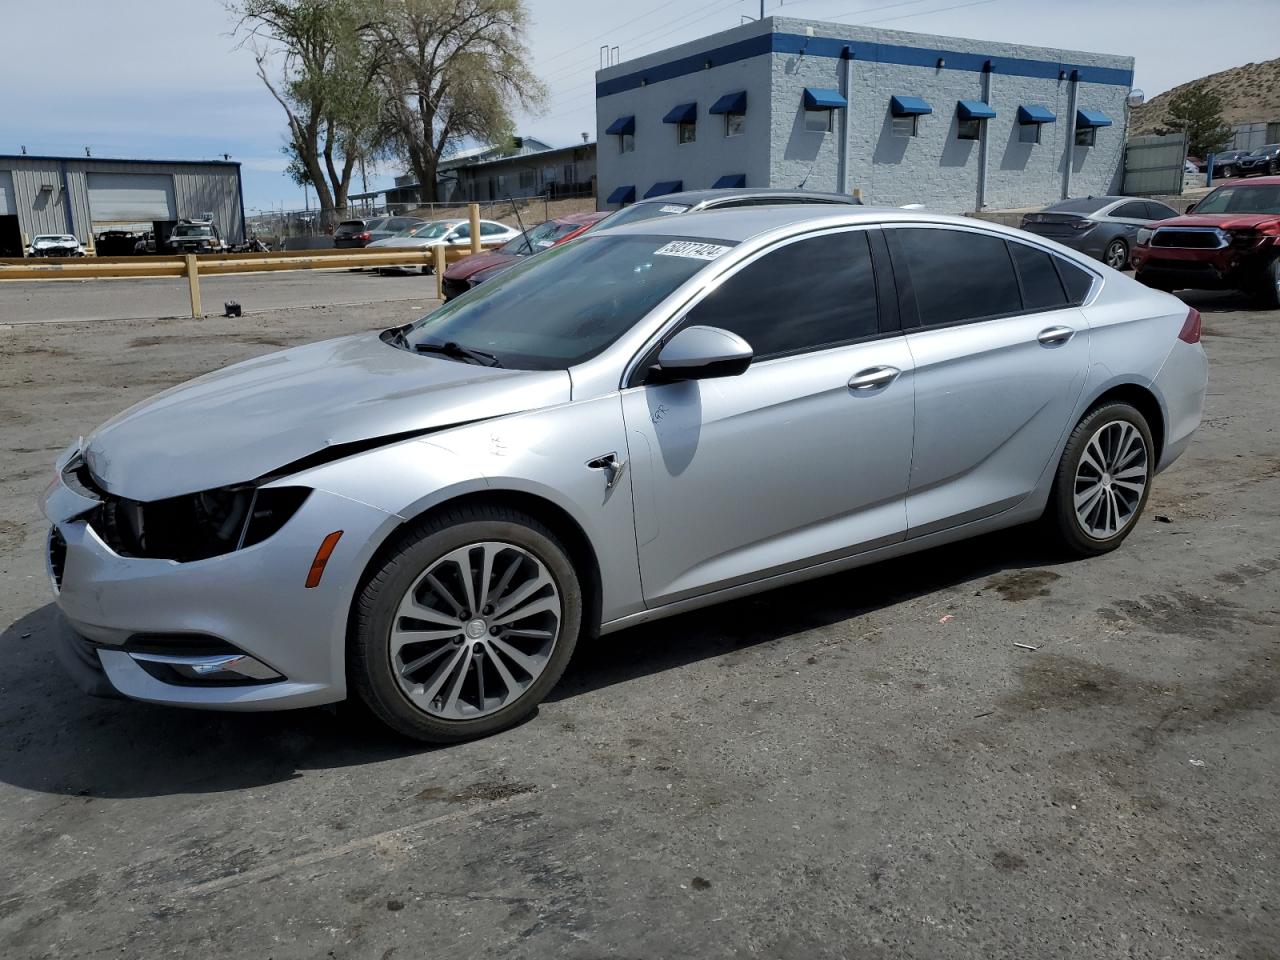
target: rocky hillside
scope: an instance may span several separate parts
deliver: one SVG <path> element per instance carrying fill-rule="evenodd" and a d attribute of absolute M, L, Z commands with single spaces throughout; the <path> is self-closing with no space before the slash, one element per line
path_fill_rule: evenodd
<path fill-rule="evenodd" d="M 1167 118 L 1168 103 L 1175 94 L 1201 81 L 1222 98 L 1224 121 L 1231 126 L 1251 122 L 1280 120 L 1280 58 L 1260 63 L 1252 63 L 1220 72 L 1176 87 L 1157 96 L 1130 113 L 1130 134 L 1150 133 L 1162 128 Z"/>

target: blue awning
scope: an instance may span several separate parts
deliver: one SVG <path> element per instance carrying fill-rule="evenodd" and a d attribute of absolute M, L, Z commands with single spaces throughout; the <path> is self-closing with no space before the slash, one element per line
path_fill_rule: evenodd
<path fill-rule="evenodd" d="M 892 116 L 908 116 L 927 115 L 932 113 L 932 106 L 921 97 L 906 95 L 896 95 L 891 97 L 890 105 Z"/>
<path fill-rule="evenodd" d="M 634 135 L 635 127 L 635 120 L 634 116 L 624 116 L 616 119 L 605 131 L 606 135 Z"/>
<path fill-rule="evenodd" d="M 722 95 L 711 107 L 709 111 L 712 114 L 728 114 L 741 115 L 746 113 L 747 97 L 746 90 Z"/>
<path fill-rule="evenodd" d="M 608 197 L 606 202 L 610 204 L 623 204 L 630 203 L 635 201 L 635 188 L 633 184 L 616 187 Z"/>
<path fill-rule="evenodd" d="M 696 102 L 692 102 L 678 105 L 670 110 L 663 118 L 663 123 L 683 124 L 696 122 L 697 108 Z"/>
<path fill-rule="evenodd" d="M 847 107 L 847 101 L 838 91 L 830 89 L 805 88 L 803 93 L 804 107 L 808 110 L 823 110 L 842 109 Z"/>
<path fill-rule="evenodd" d="M 682 180 L 656 182 L 644 195 L 645 198 L 650 198 L 682 191 Z"/>
<path fill-rule="evenodd" d="M 715 181 L 712 186 L 714 188 L 741 188 L 745 187 L 745 174 L 730 174 L 722 176 Z"/>
<path fill-rule="evenodd" d="M 996 113 L 987 103 L 977 100 L 959 100 L 957 106 L 957 115 L 962 120 L 981 120 L 992 119 L 996 117 Z"/>
<path fill-rule="evenodd" d="M 1112 121 L 1103 111 L 1084 108 L 1077 109 L 1076 127 L 1103 127 L 1112 125 Z"/>
<path fill-rule="evenodd" d="M 1035 104 L 1018 106 L 1017 121 L 1021 124 L 1039 124 L 1056 122 L 1056 116 L 1045 107 Z"/>

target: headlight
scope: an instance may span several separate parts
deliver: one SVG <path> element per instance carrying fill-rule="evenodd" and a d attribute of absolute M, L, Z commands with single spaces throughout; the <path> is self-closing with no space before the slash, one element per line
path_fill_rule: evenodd
<path fill-rule="evenodd" d="M 1136 238 L 1137 245 L 1144 246 L 1149 244 L 1154 231 L 1148 228 L 1140 228 L 1137 233 Z"/>

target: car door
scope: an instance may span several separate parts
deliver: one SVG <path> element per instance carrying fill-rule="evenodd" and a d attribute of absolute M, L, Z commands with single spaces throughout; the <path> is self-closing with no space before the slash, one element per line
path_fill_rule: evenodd
<path fill-rule="evenodd" d="M 685 313 L 680 325 L 700 324 L 731 330 L 752 344 L 756 358 L 741 376 L 673 383 L 643 383 L 621 391 L 627 429 L 640 568 L 646 604 L 658 605 L 902 540 L 914 409 L 911 358 L 897 323 L 887 258 L 879 230 L 841 229 L 788 241 L 749 261 Z"/>
<path fill-rule="evenodd" d="M 469 224 L 464 223 L 457 226 L 451 230 L 445 238 L 445 242 L 451 245 L 459 245 L 470 242 L 471 232 Z"/>
<path fill-rule="evenodd" d="M 916 424 L 907 507 L 909 537 L 920 536 L 1009 509 L 1035 491 L 1065 431 L 1083 388 L 1089 361 L 1089 327 L 1077 304 L 1087 294 L 1089 283 L 1080 291 L 1078 277 L 1094 277 L 1072 264 L 1069 291 L 1055 262 L 1059 259 L 1045 250 L 978 229 L 919 225 L 886 227 L 895 273 L 903 292 L 903 323 L 915 371 Z"/>

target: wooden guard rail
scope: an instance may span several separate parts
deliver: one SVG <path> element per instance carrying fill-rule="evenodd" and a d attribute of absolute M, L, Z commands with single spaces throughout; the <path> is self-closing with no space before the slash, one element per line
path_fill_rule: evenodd
<path fill-rule="evenodd" d="M 97 257 L 80 259 L 46 260 L 35 258 L 0 258 L 0 280 L 54 280 L 63 279 L 187 277 L 189 287 L 192 317 L 202 317 L 199 276 L 285 270 L 433 266 L 435 270 L 436 297 L 441 300 L 443 274 L 448 265 L 487 248 L 480 241 L 477 205 L 472 204 L 471 247 L 436 246 L 418 250 L 365 248 L 285 251 L 266 253 L 187 255 L 135 257 Z"/>

